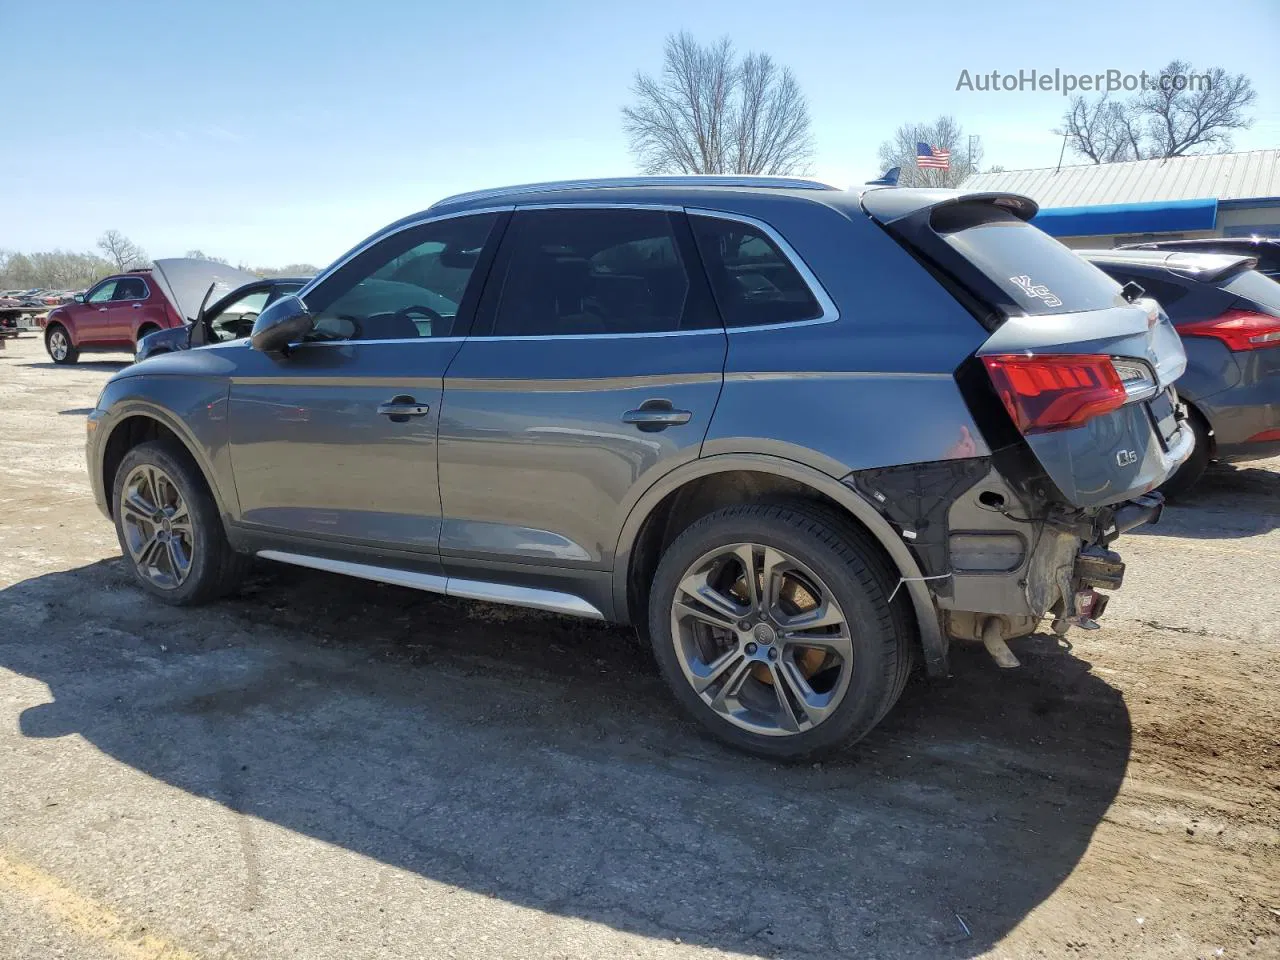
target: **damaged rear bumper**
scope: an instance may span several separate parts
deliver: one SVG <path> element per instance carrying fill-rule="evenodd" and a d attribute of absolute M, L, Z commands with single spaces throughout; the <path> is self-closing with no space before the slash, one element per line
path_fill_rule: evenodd
<path fill-rule="evenodd" d="M 1120 535 L 1143 524 L 1158 522 L 1164 505 L 1160 493 L 1148 493 L 1120 503 L 1086 510 L 1045 503 L 1031 505 L 983 458 L 861 472 L 845 478 L 894 525 L 925 573 L 944 637 L 992 644 L 1034 632 L 1043 619 L 1052 618 L 1057 633 L 1075 626 L 1093 629 L 1109 598 L 1099 590 L 1117 590 L 1123 584 L 1124 562 L 1110 546 Z M 931 674 L 945 671 L 945 658 L 925 658 Z"/>

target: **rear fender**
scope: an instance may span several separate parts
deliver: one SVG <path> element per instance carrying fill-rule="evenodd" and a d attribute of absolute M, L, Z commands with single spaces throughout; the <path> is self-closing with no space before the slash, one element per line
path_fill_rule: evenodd
<path fill-rule="evenodd" d="M 632 550 L 645 520 L 666 496 L 693 480 L 723 472 L 744 471 L 765 473 L 796 481 L 830 498 L 849 512 L 883 547 L 902 578 L 901 589 L 906 591 L 912 604 L 920 635 L 926 669 L 930 676 L 945 676 L 947 672 L 946 642 L 941 633 L 938 614 L 920 566 L 892 526 L 859 492 L 828 475 L 794 461 L 761 454 L 719 454 L 689 462 L 669 472 L 647 489 L 631 510 L 621 530 L 615 554 L 613 577 L 614 607 L 619 619 L 634 621 L 644 613 L 630 610 L 627 588 Z"/>

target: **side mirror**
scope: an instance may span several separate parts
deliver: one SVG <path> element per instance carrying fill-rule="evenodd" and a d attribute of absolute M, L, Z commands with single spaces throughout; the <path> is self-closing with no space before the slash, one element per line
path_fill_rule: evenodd
<path fill-rule="evenodd" d="M 252 348 L 267 353 L 277 353 L 285 351 L 289 344 L 303 339 L 312 329 L 313 317 L 303 301 L 294 295 L 285 295 L 262 311 L 254 322 L 250 336 Z"/>
<path fill-rule="evenodd" d="M 73 301 L 77 303 L 81 303 L 85 302 L 85 295 L 81 293 L 73 294 Z"/>

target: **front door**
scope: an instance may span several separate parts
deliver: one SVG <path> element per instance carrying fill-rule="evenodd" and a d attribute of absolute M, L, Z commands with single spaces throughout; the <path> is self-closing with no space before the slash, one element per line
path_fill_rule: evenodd
<path fill-rule="evenodd" d="M 230 454 L 239 504 L 239 523 L 262 535 L 311 543 L 328 555 L 359 548 L 401 551 L 411 560 L 436 557 L 441 513 L 436 468 L 436 439 L 441 407 L 442 379 L 466 332 L 484 271 L 478 268 L 500 215 L 486 214 L 433 221 L 399 230 L 360 253 L 303 295 L 315 319 L 314 332 L 285 356 L 263 354 L 240 342 L 213 348 L 231 352 L 235 360 L 229 407 Z"/>
<path fill-rule="evenodd" d="M 682 212 L 631 208 L 516 209 L 499 249 L 472 337 L 463 344 L 446 377 L 440 436 L 440 478 L 444 517 L 440 552 L 449 573 L 484 580 L 487 565 L 504 563 L 503 579 L 525 579 L 554 578 L 553 567 L 608 570 L 629 497 L 674 466 L 697 457 L 721 389 L 727 342 Z"/>

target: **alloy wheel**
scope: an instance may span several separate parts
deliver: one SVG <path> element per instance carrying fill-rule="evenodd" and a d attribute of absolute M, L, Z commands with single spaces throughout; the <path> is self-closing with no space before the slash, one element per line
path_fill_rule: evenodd
<path fill-rule="evenodd" d="M 54 359 L 60 361 L 66 359 L 69 345 L 66 334 L 59 329 L 53 331 L 50 335 L 49 340 L 50 352 Z"/>
<path fill-rule="evenodd" d="M 734 725 L 757 735 L 786 736 L 806 732 L 826 720 L 845 698 L 854 666 L 853 643 L 848 620 L 828 586 L 805 564 L 776 547 L 752 543 L 730 544 L 704 554 L 687 569 L 679 582 L 671 608 L 671 632 L 679 664 L 689 684 L 707 706 Z"/>
<path fill-rule="evenodd" d="M 129 474 L 123 486 L 119 508 L 122 528 L 128 552 L 140 575 L 162 589 L 175 590 L 186 580 L 191 571 L 195 534 L 190 513 L 178 487 L 164 471 L 152 464 L 141 464 Z"/>

